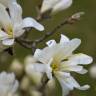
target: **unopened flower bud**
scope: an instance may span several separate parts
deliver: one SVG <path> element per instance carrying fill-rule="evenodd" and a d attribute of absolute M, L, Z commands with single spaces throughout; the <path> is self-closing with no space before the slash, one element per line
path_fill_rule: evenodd
<path fill-rule="evenodd" d="M 23 73 L 23 66 L 16 58 L 12 63 L 11 67 L 10 68 L 11 71 L 15 73 L 17 77 L 20 77 Z"/>
<path fill-rule="evenodd" d="M 78 12 L 74 14 L 73 14 L 71 18 L 74 19 L 79 20 L 81 16 L 85 14 L 84 12 Z"/>
<path fill-rule="evenodd" d="M 21 82 L 20 88 L 22 89 L 20 90 L 27 91 L 30 86 L 30 79 L 26 76 L 24 76 Z"/>
<path fill-rule="evenodd" d="M 91 65 L 90 71 L 88 72 L 90 72 L 90 76 L 95 79 L 96 79 L 96 65 L 95 63 L 92 67 Z"/>
<path fill-rule="evenodd" d="M 31 90 L 31 96 L 42 96 L 42 95 L 39 91 L 35 90 Z"/>

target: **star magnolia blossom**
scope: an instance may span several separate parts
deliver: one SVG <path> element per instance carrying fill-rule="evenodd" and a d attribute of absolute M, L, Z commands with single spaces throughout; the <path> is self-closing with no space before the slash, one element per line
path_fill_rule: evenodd
<path fill-rule="evenodd" d="M 19 85 L 18 81 L 16 80 L 15 79 L 15 75 L 13 73 L 9 73 L 3 72 L 1 73 L 0 74 L 0 96 L 14 96 L 15 92 L 16 92 Z"/>
<path fill-rule="evenodd" d="M 43 13 L 49 10 L 52 10 L 52 13 L 60 11 L 66 9 L 71 6 L 72 2 L 72 0 L 43 0 L 42 6 L 41 9 L 41 13 Z"/>
<path fill-rule="evenodd" d="M 82 65 L 86 65 L 91 63 L 92 62 L 92 58 L 89 56 L 82 53 L 77 54 L 73 54 L 73 51 L 80 45 L 81 41 L 81 40 L 76 38 L 71 40 L 65 36 L 63 35 L 61 35 L 61 38 L 60 43 L 56 43 L 56 41 L 55 40 L 51 40 L 47 42 L 48 47 L 45 47 L 45 48 L 41 50 L 42 49 L 37 49 L 34 55 L 34 58 L 36 58 L 38 62 L 42 62 L 40 63 L 38 63 L 30 64 L 29 69 L 40 72 L 46 73 L 49 79 L 52 79 L 53 75 L 54 76 L 57 78 L 61 85 L 63 94 L 62 96 L 64 96 L 68 94 L 69 92 L 69 90 L 73 90 L 75 88 L 82 90 L 85 90 L 89 88 L 89 85 L 80 86 L 75 79 L 71 76 L 70 72 L 73 71 L 77 73 L 84 74 L 88 71 L 82 67 L 84 66 L 80 66 Z"/>
<path fill-rule="evenodd" d="M 0 40 L 2 45 L 9 46 L 14 44 L 14 38 L 21 36 L 26 30 L 26 28 L 30 28 L 33 27 L 40 31 L 43 31 L 44 29 L 44 27 L 35 20 L 33 18 L 29 17 L 22 19 L 22 9 L 20 5 L 18 4 L 17 4 L 16 0 L 0 0 Z"/>

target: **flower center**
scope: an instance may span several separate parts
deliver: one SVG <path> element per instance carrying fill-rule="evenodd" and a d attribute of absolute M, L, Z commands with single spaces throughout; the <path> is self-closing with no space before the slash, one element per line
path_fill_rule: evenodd
<path fill-rule="evenodd" d="M 11 26 L 9 26 L 6 30 L 3 28 L 0 29 L 5 32 L 9 35 L 9 38 L 13 38 L 13 30 Z"/>
<path fill-rule="evenodd" d="M 56 64 L 52 64 L 51 66 L 53 71 L 57 71 L 58 69 L 58 65 Z"/>
<path fill-rule="evenodd" d="M 53 62 L 52 62 L 51 66 L 53 71 L 58 71 L 59 69 L 59 62 L 55 62 L 57 61 Z"/>
<path fill-rule="evenodd" d="M 12 37 L 13 35 L 13 31 L 12 27 L 8 27 L 8 29 L 7 34 Z"/>

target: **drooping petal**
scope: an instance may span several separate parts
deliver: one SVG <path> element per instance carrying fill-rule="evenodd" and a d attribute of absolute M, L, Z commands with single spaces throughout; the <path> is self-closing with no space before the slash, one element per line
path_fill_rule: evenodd
<path fill-rule="evenodd" d="M 84 64 L 84 65 L 92 63 L 93 60 L 92 57 L 89 56 L 85 54 L 80 53 L 78 54 L 72 55 L 69 59 L 70 62 L 74 62 L 74 64 Z"/>
<path fill-rule="evenodd" d="M 91 87 L 88 85 L 84 85 L 77 88 L 80 90 L 87 90 Z"/>
<path fill-rule="evenodd" d="M 89 89 L 89 85 L 80 86 L 78 82 L 71 76 L 70 75 L 67 79 L 64 75 L 60 73 L 55 75 L 57 75 L 56 78 L 57 76 L 57 80 L 58 78 L 61 83 L 62 81 L 64 86 L 65 84 L 69 89 L 70 90 L 74 90 L 72 89 L 76 88 L 80 90 L 85 90 Z"/>
<path fill-rule="evenodd" d="M 56 46 L 56 41 L 54 40 L 49 40 L 46 44 L 50 47 L 54 46 L 55 44 Z"/>
<path fill-rule="evenodd" d="M 69 8 L 72 4 L 72 0 L 62 0 L 56 4 L 53 8 L 52 12 L 56 12 Z"/>
<path fill-rule="evenodd" d="M 70 78 L 70 76 L 66 77 L 65 75 L 60 72 L 56 72 L 58 73 L 55 73 L 56 78 L 60 81 L 58 82 L 62 82 L 62 83 L 61 87 L 67 87 L 68 91 L 70 90 L 74 90 L 72 89 L 74 88 L 72 84 L 70 84 L 70 82 L 66 79 Z M 62 88 L 62 89 L 63 89 L 64 88 Z"/>
<path fill-rule="evenodd" d="M 86 90 L 90 88 L 89 85 L 80 86 L 78 82 L 71 76 L 71 77 L 67 79 L 70 84 L 74 86 L 73 87 L 78 89 L 81 90 Z"/>
<path fill-rule="evenodd" d="M 6 46 L 10 46 L 14 44 L 14 39 L 6 39 L 2 41 L 2 44 Z"/>
<path fill-rule="evenodd" d="M 30 27 L 28 28 L 32 27 L 35 28 L 40 31 L 43 31 L 44 29 L 43 25 L 42 25 L 39 23 L 34 19 L 32 18 L 28 17 L 23 20 L 23 24 L 22 27 L 25 28 Z"/>
<path fill-rule="evenodd" d="M 68 37 L 62 34 L 61 33 L 61 37 L 60 42 L 61 44 L 66 43 L 70 41 Z"/>
<path fill-rule="evenodd" d="M 61 86 L 62 90 L 62 96 L 67 96 L 69 94 L 70 90 L 69 89 L 64 82 L 64 81 L 58 78 L 58 80 Z"/>

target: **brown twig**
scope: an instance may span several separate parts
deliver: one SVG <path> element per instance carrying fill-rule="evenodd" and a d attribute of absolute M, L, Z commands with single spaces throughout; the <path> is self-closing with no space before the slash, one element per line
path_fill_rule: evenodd
<path fill-rule="evenodd" d="M 56 32 L 58 31 L 56 30 L 60 30 L 58 29 L 62 28 L 62 26 L 69 24 L 74 24 L 74 22 L 78 21 L 80 18 L 82 14 L 83 16 L 84 12 L 79 12 L 75 14 L 74 14 L 70 17 L 64 21 L 60 24 L 55 27 L 52 31 L 45 33 L 45 35 L 44 35 L 38 39 L 34 40 L 35 41 L 24 39 L 26 38 L 21 38 L 21 37 L 15 40 L 20 44 L 20 45 L 26 48 L 34 50 L 32 51 L 34 52 L 35 51 L 37 44 L 38 44 L 43 41 L 47 39 L 47 38 L 51 36 Z"/>

